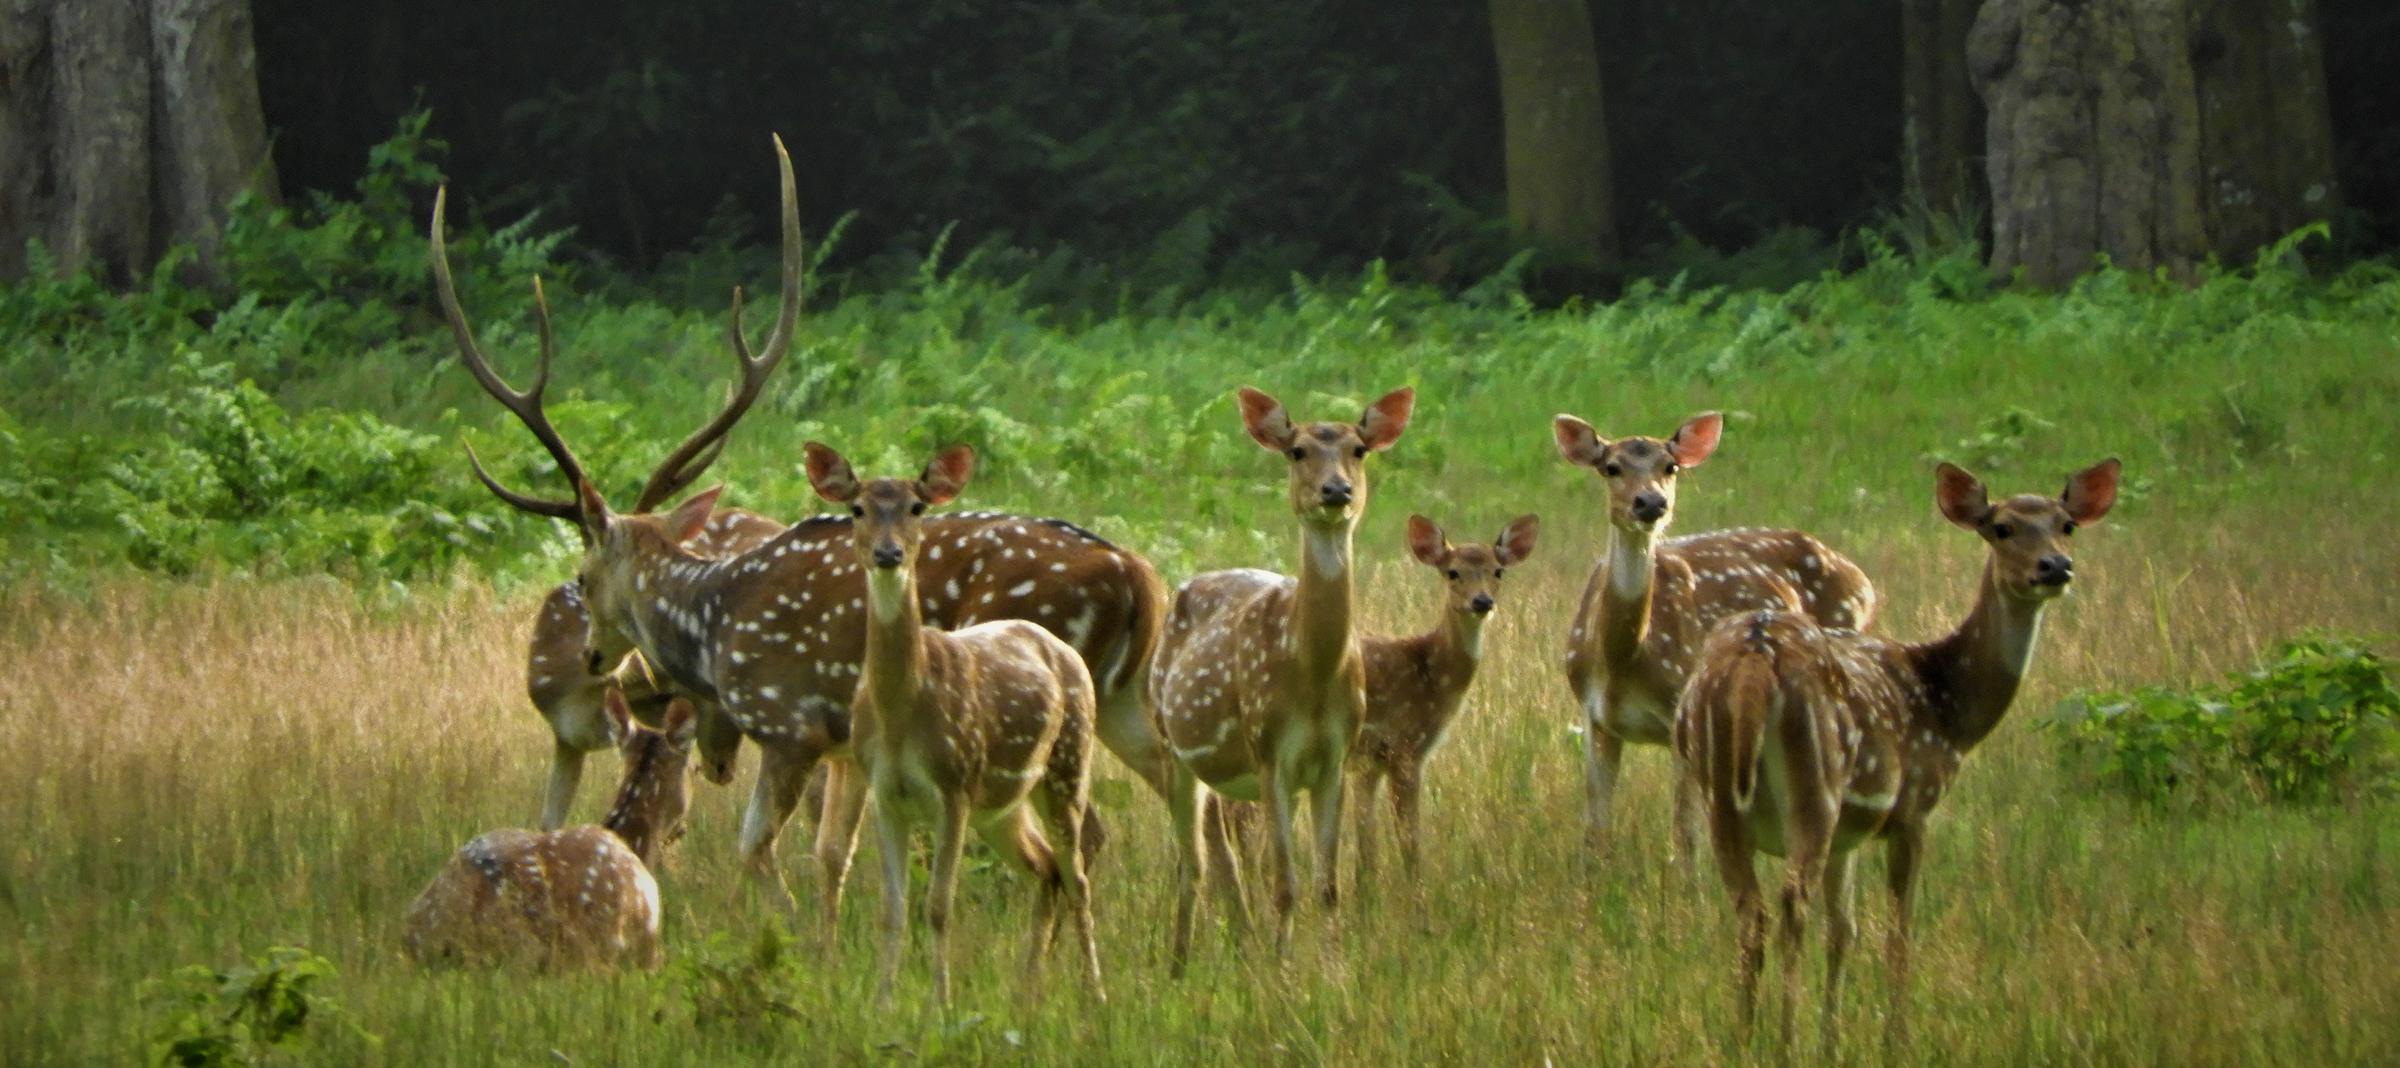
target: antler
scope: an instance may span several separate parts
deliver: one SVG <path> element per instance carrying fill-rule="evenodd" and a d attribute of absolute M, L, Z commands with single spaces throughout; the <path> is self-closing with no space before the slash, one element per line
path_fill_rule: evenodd
<path fill-rule="evenodd" d="M 776 325 L 760 354 L 753 356 L 746 341 L 742 323 L 743 293 L 737 286 L 733 295 L 728 336 L 742 372 L 739 383 L 717 416 L 685 440 L 656 468 L 633 508 L 636 513 L 655 509 L 699 477 L 722 452 L 730 430 L 744 415 L 790 348 L 802 300 L 802 238 L 796 200 L 796 187 L 788 154 L 778 135 L 774 140 L 780 170 L 783 239 L 781 304 Z"/>
<path fill-rule="evenodd" d="M 580 484 L 584 479 L 582 467 L 547 418 L 542 401 L 554 348 L 553 334 L 539 277 L 534 282 L 539 340 L 539 359 L 534 381 L 525 391 L 514 391 L 494 372 L 476 344 L 458 299 L 447 259 L 444 220 L 447 193 L 445 186 L 437 192 L 430 233 L 433 266 L 438 295 L 463 361 L 484 389 L 519 418 L 547 450 L 571 482 Z M 520 511 L 579 522 L 583 512 L 577 499 L 549 500 L 521 494 L 503 487 L 484 470 L 469 444 L 468 451 L 475 473 L 491 492 Z"/>

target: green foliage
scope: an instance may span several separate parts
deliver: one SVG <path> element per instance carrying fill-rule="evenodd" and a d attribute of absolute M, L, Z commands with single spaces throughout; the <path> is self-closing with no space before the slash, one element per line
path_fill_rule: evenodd
<path fill-rule="evenodd" d="M 695 1024 L 704 1029 L 734 1029 L 757 1035 L 805 1019 L 799 1006 L 805 1002 L 803 976 L 806 965 L 795 940 L 779 923 L 758 924 L 756 938 L 746 945 L 738 945 L 727 931 L 714 932 L 694 951 L 675 960 L 670 969 L 671 981 L 692 1007 Z"/>
<path fill-rule="evenodd" d="M 2400 784 L 2399 692 L 2391 679 L 2393 663 L 2354 639 L 2312 634 L 2280 643 L 2263 668 L 2229 676 L 2224 685 L 2185 691 L 2154 685 L 2127 692 L 2091 692 L 2070 698 L 2046 723 L 2073 757 L 2087 765 L 2099 782 L 2145 800 L 2230 795 L 2308 804 L 2388 791 Z"/>
<path fill-rule="evenodd" d="M 142 984 L 139 996 L 159 1014 L 146 1063 L 177 1068 L 231 1068 L 269 1063 L 315 1043 L 331 1027 L 369 1047 L 381 1042 L 350 1019 L 338 1002 L 317 990 L 320 984 L 339 977 L 333 965 L 323 957 L 297 947 L 275 947 L 243 964 L 222 970 L 201 965 L 188 966 Z"/>

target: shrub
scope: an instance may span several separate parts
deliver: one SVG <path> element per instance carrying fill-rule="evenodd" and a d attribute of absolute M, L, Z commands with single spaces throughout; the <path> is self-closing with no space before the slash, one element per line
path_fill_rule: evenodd
<path fill-rule="evenodd" d="M 2279 644 L 2265 667 L 2231 675 L 2224 685 L 2184 691 L 2157 685 L 2129 691 L 2079 694 L 2068 699 L 2044 725 L 2059 735 L 2065 748 L 2102 783 L 2144 800 L 2230 796 L 2309 804 L 2390 790 L 2400 782 L 2400 765 L 2394 744 L 2400 700 L 2391 678 L 2393 663 L 2351 638 L 2309 635 Z"/>
<path fill-rule="evenodd" d="M 324 1027 L 311 1028 L 312 1022 L 329 1021 L 367 1046 L 379 1045 L 381 1041 L 358 1026 L 333 999 L 317 991 L 319 983 L 337 977 L 333 965 L 322 957 L 297 947 L 275 947 L 246 963 L 224 970 L 198 965 L 180 968 L 164 978 L 146 981 L 139 990 L 143 1000 L 156 1006 L 162 1017 L 152 1037 L 147 1064 L 196 1068 L 225 1068 L 261 1064 L 272 1053 L 297 1049 L 325 1031 Z"/>

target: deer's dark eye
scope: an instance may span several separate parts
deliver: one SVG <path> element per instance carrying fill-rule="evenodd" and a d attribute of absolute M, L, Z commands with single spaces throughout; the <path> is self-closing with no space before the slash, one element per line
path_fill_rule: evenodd
<path fill-rule="evenodd" d="M 2014 531 L 2012 525 L 2005 523 L 1998 523 L 1992 527 L 1994 539 L 2005 539 L 2011 536 Z"/>
<path fill-rule="evenodd" d="M 2070 519 L 2064 522 L 2061 529 L 2061 534 L 2071 536 L 2077 528 L 2076 522 Z"/>
<path fill-rule="evenodd" d="M 1454 581 L 1460 578 L 1460 572 L 1456 569 L 1448 569 L 1446 573 L 1448 578 Z"/>
<path fill-rule="evenodd" d="M 1673 475 L 1678 473 L 1680 465 L 1670 460 L 1663 468 L 1663 474 L 1668 475 Z"/>
<path fill-rule="evenodd" d="M 1622 472 L 1621 467 L 1613 462 L 1604 466 L 1603 471 L 1606 476 L 1610 478 L 1618 477 Z"/>
<path fill-rule="evenodd" d="M 1306 453 L 1303 447 L 1295 446 L 1288 450 L 1288 454 L 1292 460 L 1300 460 L 1305 459 Z"/>
<path fill-rule="evenodd" d="M 855 518 L 863 517 L 864 513 L 863 507 L 858 505 L 853 504 L 850 508 L 851 515 Z"/>
<path fill-rule="evenodd" d="M 1505 568 L 1495 568 L 1492 576 L 1494 580 L 1499 580 L 1504 574 Z"/>
<path fill-rule="evenodd" d="M 911 514 L 918 516 L 923 515 L 926 509 L 925 502 L 916 502 L 912 505 Z"/>
<path fill-rule="evenodd" d="M 1369 451 L 1367 447 L 1362 445 L 1354 448 L 1354 457 L 1359 458 L 1366 456 Z"/>

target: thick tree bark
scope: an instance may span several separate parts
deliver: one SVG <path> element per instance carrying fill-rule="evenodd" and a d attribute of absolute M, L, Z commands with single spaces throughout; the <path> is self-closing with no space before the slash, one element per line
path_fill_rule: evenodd
<path fill-rule="evenodd" d="M 2195 0 L 1989 0 L 1973 26 L 1969 41 L 1970 74 L 1988 109 L 1987 160 L 1993 207 L 1992 269 L 2005 280 L 2022 270 L 2025 283 L 2063 288 L 2104 254 L 2118 267 L 2140 271 L 2160 268 L 2187 279 L 2209 248 L 2203 199 L 2199 111 L 2190 54 Z"/>
<path fill-rule="evenodd" d="M 1503 107 L 1507 201 L 1511 222 L 1534 236 L 1609 259 L 1617 254 L 1612 185 L 1597 52 L 1586 0 L 1491 0 L 1490 8 Z"/>
<path fill-rule="evenodd" d="M 2192 45 L 2199 99 L 2210 236 L 2215 254 L 2228 265 L 2247 265 L 2260 249 L 2307 223 L 2330 218 L 2342 201 L 2335 170 L 2335 149 L 2315 0 L 2205 0 Z"/>
<path fill-rule="evenodd" d="M 113 285 L 127 284 L 173 244 L 193 244 L 206 262 L 218 248 L 224 209 L 234 196 L 254 183 L 272 196 L 274 184 L 256 78 L 248 0 L 0 0 L 0 282 L 24 276 L 28 240 L 44 241 L 62 272 L 92 269 Z"/>
<path fill-rule="evenodd" d="M 1979 0 L 1903 0 L 1904 181 L 1906 190 L 1939 211 L 1984 198 L 1981 161 L 1984 137 L 1984 110 L 1972 87 L 1967 70 L 1967 40 Z"/>

